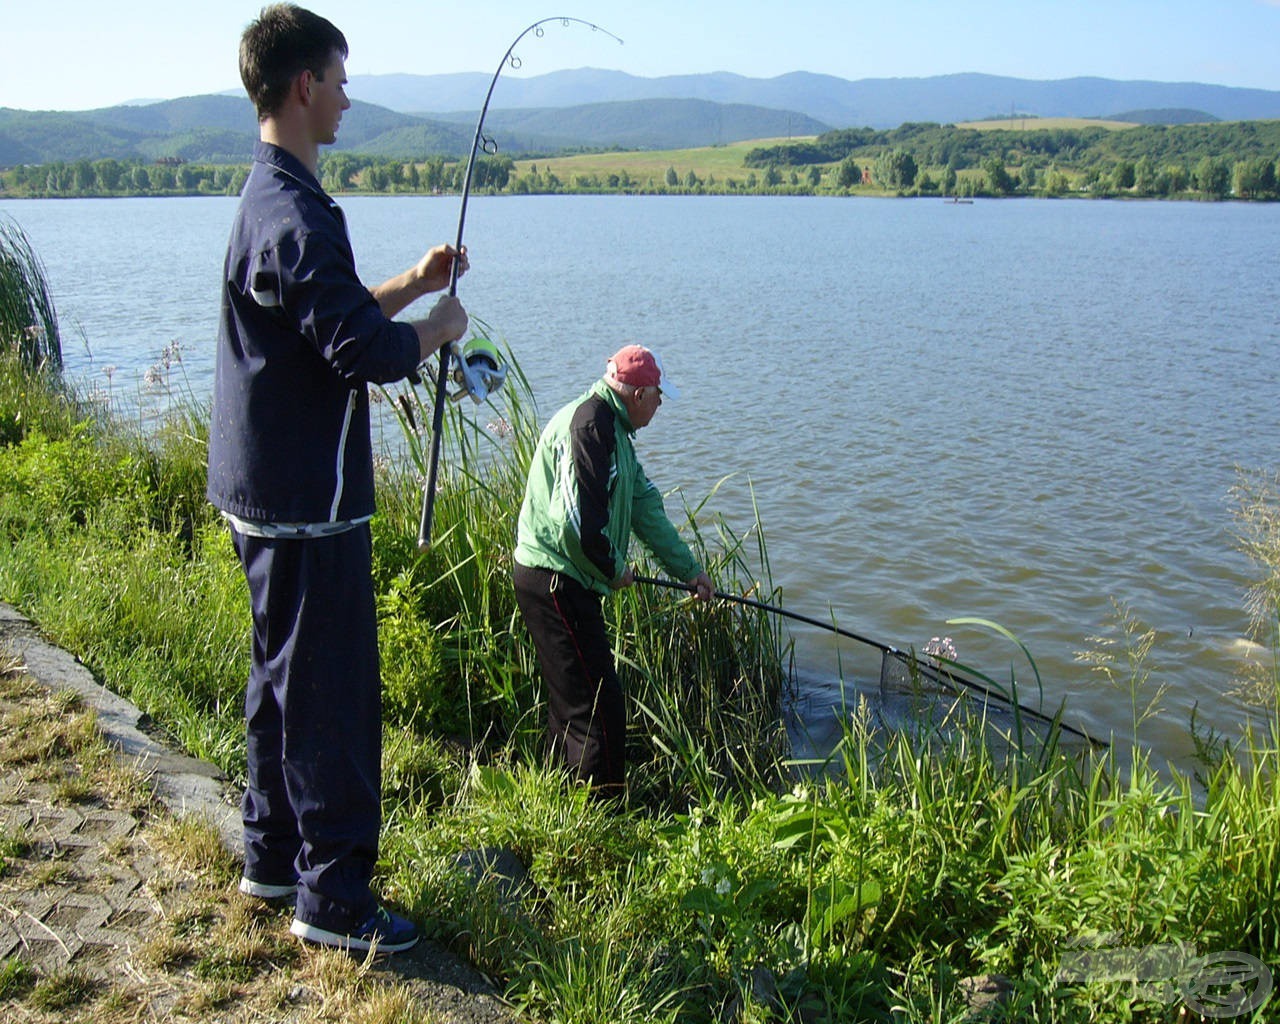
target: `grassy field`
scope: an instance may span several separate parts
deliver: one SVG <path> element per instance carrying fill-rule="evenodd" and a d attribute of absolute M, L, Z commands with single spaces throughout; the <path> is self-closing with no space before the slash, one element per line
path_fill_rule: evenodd
<path fill-rule="evenodd" d="M 596 175 L 601 178 L 625 172 L 643 184 L 651 177 L 656 185 L 662 183 L 669 168 L 674 168 L 682 178 L 691 169 L 702 180 L 712 176 L 721 181 L 731 178 L 745 179 L 752 171 L 743 164 L 747 153 L 755 147 L 776 145 L 788 142 L 811 141 L 815 136 L 753 140 L 721 146 L 674 150 L 624 151 L 516 161 L 516 176 L 530 174 L 535 167 L 542 176 L 552 172 L 563 181 L 572 182 L 576 177 Z"/>
<path fill-rule="evenodd" d="M 602 186 L 617 188 L 621 178 L 623 191 L 630 189 L 643 192 L 668 190 L 667 172 L 674 169 L 677 181 L 670 187 L 675 191 L 685 190 L 690 172 L 698 179 L 697 190 L 734 193 L 745 188 L 754 191 L 765 176 L 764 168 L 746 166 L 746 156 L 754 149 L 815 140 L 816 136 L 750 140 L 723 146 L 653 151 L 618 151 L 516 161 L 512 179 L 526 178 L 534 174 L 544 183 L 552 173 L 566 190 L 592 190 Z M 985 132 L 996 131 L 1028 132 L 1099 127 L 1112 131 L 1134 126 L 1123 122 L 1078 118 L 1020 118 L 964 123 L 955 127 Z M 987 177 L 981 168 L 973 167 L 959 172 L 959 191 L 969 195 L 980 192 Z M 837 189 L 834 176 L 839 160 L 814 165 L 824 174 L 818 192 L 847 193 L 848 189 Z M 808 188 L 808 166 L 794 168 L 782 167 L 782 186 Z M 870 185 L 858 186 L 857 195 L 890 195 L 898 190 Z M 922 166 L 919 171 L 937 183 L 946 175 L 944 166 Z M 858 158 L 862 164 L 869 165 L 872 157 L 864 155 Z"/>
<path fill-rule="evenodd" d="M 536 171 L 544 176 L 553 172 L 562 182 L 571 183 L 579 176 L 605 178 L 612 174 L 627 173 L 642 186 L 651 178 L 656 185 L 662 185 L 668 168 L 674 168 L 681 179 L 691 170 L 701 179 L 713 178 L 722 182 L 734 177 L 742 182 L 754 170 L 745 166 L 745 159 L 750 150 L 796 142 L 813 141 L 817 136 L 749 140 L 721 146 L 686 149 L 643 151 L 619 151 L 516 161 L 514 176 L 519 177 Z M 956 124 L 958 128 L 982 131 L 1023 131 L 1077 129 L 1095 127 L 1116 130 L 1135 127 L 1132 123 L 1096 119 L 1063 117 L 1003 119 Z"/>

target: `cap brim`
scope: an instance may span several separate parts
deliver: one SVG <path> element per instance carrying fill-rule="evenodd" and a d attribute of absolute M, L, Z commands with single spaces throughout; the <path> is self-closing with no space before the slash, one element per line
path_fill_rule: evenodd
<path fill-rule="evenodd" d="M 650 351 L 659 374 L 659 381 L 658 385 L 664 395 L 673 399 L 679 399 L 679 390 L 671 383 L 669 378 L 665 371 L 661 357 L 655 352 Z"/>

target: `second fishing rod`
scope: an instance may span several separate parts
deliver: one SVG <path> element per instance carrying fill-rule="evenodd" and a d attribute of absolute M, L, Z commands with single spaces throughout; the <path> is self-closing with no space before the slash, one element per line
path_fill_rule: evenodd
<path fill-rule="evenodd" d="M 944 659 L 932 659 L 936 664 L 925 663 L 914 654 L 837 626 L 828 621 L 795 612 L 754 599 L 717 590 L 712 593 L 715 598 L 807 624 L 880 650 L 883 665 L 884 659 L 894 659 L 911 670 L 926 676 L 948 689 L 972 691 L 986 699 L 1010 705 L 1020 714 L 1044 724 L 1055 726 L 1066 732 L 1095 746 L 1101 743 L 1083 731 L 1063 722 L 1061 718 L 1019 704 L 1008 695 L 969 677 Z M 692 584 L 635 574 L 633 578 L 635 583 L 693 593 L 695 589 Z"/>

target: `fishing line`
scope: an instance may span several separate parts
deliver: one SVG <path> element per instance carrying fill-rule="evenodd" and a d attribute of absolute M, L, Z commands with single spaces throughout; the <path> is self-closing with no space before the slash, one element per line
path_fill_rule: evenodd
<path fill-rule="evenodd" d="M 461 253 L 466 214 L 473 173 L 478 153 L 482 150 L 488 155 L 496 154 L 498 146 L 493 139 L 484 135 L 483 129 L 493 91 L 504 68 L 509 66 L 514 70 L 521 68 L 522 62 L 514 53 L 516 47 L 530 32 L 540 39 L 545 33 L 543 26 L 558 21 L 564 28 L 574 24 L 586 26 L 594 32 L 601 32 L 622 44 L 623 40 L 599 26 L 579 18 L 559 16 L 540 19 L 523 30 L 508 47 L 491 79 L 477 122 L 464 179 L 455 249 Z M 430 547 L 432 523 L 440 452 L 445 397 L 451 360 L 457 360 L 461 373 L 466 374 L 466 365 L 458 348 L 453 342 L 440 348 L 427 472 L 424 490 L 418 540 L 418 548 L 424 552 Z M 452 266 L 448 295 L 457 296 L 458 263 L 456 259 Z"/>
<path fill-rule="evenodd" d="M 839 627 L 829 622 L 749 598 L 720 591 L 713 591 L 714 597 L 817 627 L 880 650 L 882 659 L 881 678 L 883 685 L 891 659 L 910 671 L 930 679 L 949 692 L 956 693 L 958 687 L 970 690 L 989 700 L 995 700 L 1013 707 L 1019 712 L 1044 724 L 1055 726 L 1094 745 L 1100 745 L 1100 742 L 1057 718 L 1012 701 L 1008 696 L 958 672 L 955 666 L 940 657 L 936 668 L 921 661 L 913 654 Z M 692 584 L 638 575 L 633 575 L 634 582 L 664 588 L 695 592 L 697 588 Z"/>

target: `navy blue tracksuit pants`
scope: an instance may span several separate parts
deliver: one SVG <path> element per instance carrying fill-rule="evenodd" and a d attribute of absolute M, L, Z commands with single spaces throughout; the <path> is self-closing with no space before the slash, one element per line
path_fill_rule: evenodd
<path fill-rule="evenodd" d="M 252 661 L 246 696 L 248 783 L 242 802 L 246 877 L 265 883 L 298 882 L 296 918 L 319 927 L 344 933 L 367 920 L 377 908 L 369 884 L 376 861 L 380 822 L 381 698 L 369 525 L 365 524 L 334 536 L 302 539 L 264 539 L 231 532 L 249 587 L 253 621 Z"/>

